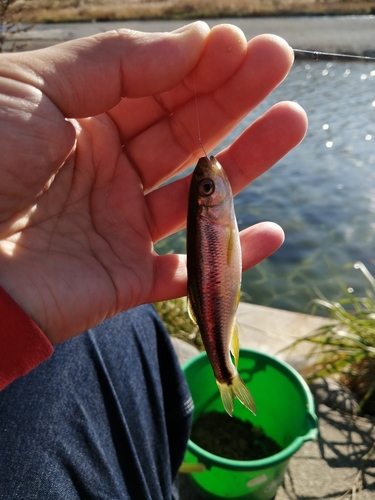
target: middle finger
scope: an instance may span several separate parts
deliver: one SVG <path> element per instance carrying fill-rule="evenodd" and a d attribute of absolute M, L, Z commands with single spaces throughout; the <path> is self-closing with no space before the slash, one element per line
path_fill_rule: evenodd
<path fill-rule="evenodd" d="M 247 48 L 247 41 L 242 31 L 235 26 L 223 24 L 213 27 L 210 31 L 205 49 L 198 63 L 190 74 L 178 85 L 172 89 L 161 94 L 135 99 L 122 99 L 118 105 L 108 113 L 117 125 L 122 143 L 127 142 L 159 121 L 170 116 L 173 112 L 191 99 L 195 91 L 205 94 L 214 90 L 224 83 L 239 67 L 246 54 Z"/>

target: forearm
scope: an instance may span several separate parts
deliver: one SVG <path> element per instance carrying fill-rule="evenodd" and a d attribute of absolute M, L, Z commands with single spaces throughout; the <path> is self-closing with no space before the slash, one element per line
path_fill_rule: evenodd
<path fill-rule="evenodd" d="M 17 378 L 23 376 L 52 355 L 53 351 L 53 347 L 47 338 L 39 328 L 13 299 L 0 287 L 0 390 L 3 389 Z"/>

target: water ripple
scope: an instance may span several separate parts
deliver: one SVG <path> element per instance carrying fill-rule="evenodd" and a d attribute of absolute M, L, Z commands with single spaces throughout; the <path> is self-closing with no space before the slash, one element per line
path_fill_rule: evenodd
<path fill-rule="evenodd" d="M 250 123 L 278 101 L 289 100 L 298 102 L 307 112 L 309 119 L 309 130 L 303 142 L 272 169 L 254 182 L 236 197 L 235 203 L 240 227 L 246 227 L 259 221 L 270 220 L 279 223 L 285 230 L 286 240 L 282 248 L 274 255 L 244 275 L 243 289 L 255 303 L 294 310 L 305 310 L 318 289 L 330 299 L 338 299 L 340 294 L 339 280 L 357 293 L 365 291 L 357 273 L 348 273 L 344 268 L 347 263 L 360 260 L 375 273 L 375 86 L 375 64 L 356 62 L 330 62 L 318 61 L 309 63 L 296 61 L 287 79 L 252 113 L 236 129 L 217 150 L 231 143 Z"/>

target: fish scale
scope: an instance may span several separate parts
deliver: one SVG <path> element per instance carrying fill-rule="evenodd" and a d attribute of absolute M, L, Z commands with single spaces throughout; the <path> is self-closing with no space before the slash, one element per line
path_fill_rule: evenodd
<path fill-rule="evenodd" d="M 215 157 L 201 157 L 193 173 L 190 187 L 187 226 L 188 303 L 190 316 L 198 324 L 206 351 L 212 367 L 225 409 L 232 416 L 235 396 L 250 410 L 255 414 L 255 404 L 251 395 L 237 371 L 238 351 L 238 332 L 236 324 L 236 311 L 238 306 L 242 271 L 241 252 L 238 229 L 234 211 L 231 186 L 224 170 Z M 232 362 L 230 351 L 235 355 L 236 367 Z"/>

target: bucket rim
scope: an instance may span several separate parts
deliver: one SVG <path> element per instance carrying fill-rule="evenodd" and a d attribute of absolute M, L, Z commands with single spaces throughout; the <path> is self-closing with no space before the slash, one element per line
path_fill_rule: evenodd
<path fill-rule="evenodd" d="M 309 429 L 304 435 L 296 437 L 289 445 L 279 452 L 269 457 L 257 460 L 252 460 L 246 461 L 229 459 L 215 455 L 207 451 L 200 447 L 190 439 L 188 441 L 188 450 L 192 452 L 206 467 L 215 466 L 231 470 L 254 470 L 265 469 L 289 460 L 292 455 L 307 441 L 315 439 L 318 434 L 318 419 L 315 413 L 315 403 L 311 392 L 306 382 L 300 374 L 290 365 L 286 362 L 272 355 L 257 350 L 246 348 L 240 348 L 240 355 L 247 357 L 255 356 L 262 357 L 269 361 L 271 364 L 275 365 L 290 378 L 298 381 L 300 391 L 306 403 L 306 418 L 308 423 Z M 205 351 L 192 358 L 182 365 L 182 369 L 185 374 L 193 366 L 201 363 L 206 360 L 207 356 Z"/>

